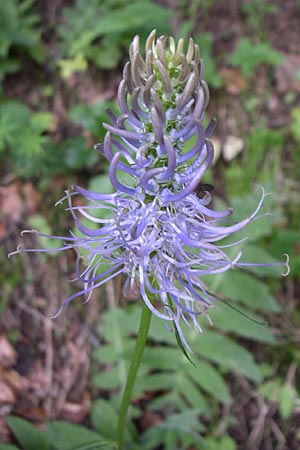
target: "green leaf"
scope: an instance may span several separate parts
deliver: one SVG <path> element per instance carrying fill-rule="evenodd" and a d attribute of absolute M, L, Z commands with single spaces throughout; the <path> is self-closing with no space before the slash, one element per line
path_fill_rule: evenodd
<path fill-rule="evenodd" d="M 217 439 L 213 437 L 209 437 L 205 439 L 203 447 L 203 450 L 235 450 L 237 449 L 237 445 L 236 443 L 231 437 L 227 436 L 223 436 L 221 439 Z"/>
<path fill-rule="evenodd" d="M 0 443 L 0 450 L 18 450 L 20 449 L 15 446 L 8 444 L 6 444 Z"/>
<path fill-rule="evenodd" d="M 246 311 L 241 307 L 239 307 L 240 311 L 230 308 L 230 301 L 229 305 L 218 301 L 218 306 L 210 311 L 210 316 L 214 325 L 224 331 L 229 331 L 241 336 L 249 338 L 253 340 L 270 344 L 274 344 L 276 342 L 275 337 L 270 330 L 267 325 L 263 320 L 258 318 L 250 311 Z M 257 324 L 255 320 L 261 321 Z M 248 315 L 246 318 L 244 314 Z M 252 316 L 253 320 L 250 320 Z"/>
<path fill-rule="evenodd" d="M 205 330 L 202 336 L 194 330 L 184 330 L 185 337 L 195 352 L 193 357 L 196 367 L 193 367 L 183 354 L 175 346 L 174 334 L 167 331 L 162 321 L 153 316 L 149 334 L 149 341 L 155 343 L 146 347 L 134 390 L 134 397 L 140 397 L 145 391 L 152 392 L 163 391 L 162 396 L 150 402 L 149 408 L 170 411 L 184 411 L 187 405 L 194 408 L 199 407 L 203 413 L 210 410 L 206 398 L 202 392 L 208 393 L 219 402 L 227 404 L 231 403 L 231 397 L 222 374 L 207 360 L 213 361 L 224 370 L 233 370 L 245 376 L 254 381 L 260 381 L 262 377 L 260 369 L 255 363 L 252 354 L 238 344 L 226 337 L 210 331 Z M 107 341 L 93 354 L 105 368 L 95 376 L 94 381 L 99 387 L 107 389 L 121 389 L 125 382 L 128 368 L 132 355 L 135 339 L 134 331 L 138 322 L 139 305 L 125 310 L 115 309 L 106 312 L 98 328 L 98 333 Z M 204 356 L 207 361 L 203 361 Z"/>
<path fill-rule="evenodd" d="M 195 332 L 192 332 L 189 338 L 192 348 L 202 356 L 222 367 L 232 370 L 243 375 L 247 378 L 253 381 L 260 382 L 262 378 L 258 367 L 255 363 L 252 354 L 237 343 L 227 337 L 212 331 L 207 330 L 201 335 Z"/>
<path fill-rule="evenodd" d="M 31 125 L 34 130 L 38 133 L 42 133 L 48 130 L 50 126 L 54 119 L 54 115 L 52 113 L 40 111 L 31 115 Z"/>
<path fill-rule="evenodd" d="M 262 384 L 259 388 L 259 392 L 268 400 L 273 402 L 277 402 L 279 398 L 279 394 L 281 387 L 281 380 L 277 378 L 266 382 Z"/>
<path fill-rule="evenodd" d="M 82 53 L 78 52 L 73 58 L 67 59 L 63 59 L 59 60 L 57 64 L 60 68 L 61 76 L 63 79 L 67 79 L 71 77 L 74 73 L 86 71 L 88 67 L 88 63 L 85 57 Z"/>
<path fill-rule="evenodd" d="M 300 129 L 299 125 L 300 119 L 300 108 L 294 107 L 291 112 L 292 121 L 290 124 L 290 130 L 293 137 L 296 142 L 300 143 Z M 298 75 L 297 79 L 298 78 L 299 80 L 299 69 L 297 73 Z"/>
<path fill-rule="evenodd" d="M 115 440 L 117 435 L 118 421 L 118 415 L 116 411 L 110 403 L 102 399 L 98 399 L 93 403 L 91 413 L 91 419 L 93 426 L 101 435 L 110 440 L 113 441 Z M 125 442 L 128 444 L 132 443 L 133 435 L 136 434 L 136 431 L 132 424 L 128 423 L 128 424 L 125 430 Z"/>
<path fill-rule="evenodd" d="M 280 414 L 283 419 L 288 419 L 292 415 L 295 404 L 295 390 L 291 384 L 287 383 L 282 386 L 279 396 L 279 410 Z"/>
<path fill-rule="evenodd" d="M 37 215 L 32 215 L 28 220 L 28 225 L 39 232 L 51 235 L 52 233 L 51 229 L 44 216 L 43 216 L 39 214 L 35 214 Z M 59 239 L 52 239 L 48 237 L 46 237 L 38 236 L 38 240 L 42 249 L 55 249 L 61 247 L 62 243 Z M 57 254 L 54 252 L 49 252 L 48 256 L 54 256 Z"/>
<path fill-rule="evenodd" d="M 92 135 L 99 139 L 103 140 L 106 131 L 102 125 L 102 122 L 109 120 L 105 109 L 110 109 L 117 114 L 118 113 L 118 109 L 115 102 L 109 101 L 104 101 L 106 102 L 101 102 L 90 104 L 79 103 L 73 108 L 69 112 L 69 116 L 71 120 L 79 124 L 84 128 L 88 130 Z"/>
<path fill-rule="evenodd" d="M 114 443 L 94 432 L 80 425 L 76 425 L 63 421 L 55 421 L 49 425 L 49 433 L 51 444 L 55 450 L 98 450 L 102 449 L 105 450 L 111 450 L 115 449 Z"/>
<path fill-rule="evenodd" d="M 164 410 L 169 411 L 184 411 L 186 408 L 186 403 L 183 398 L 180 397 L 179 393 L 173 390 L 173 391 L 162 394 L 154 398 L 148 406 L 149 410 L 156 411 L 160 411 Z M 200 395 L 201 399 L 199 404 L 198 402 L 196 406 L 197 407 L 201 406 L 203 413 L 208 412 L 208 406 L 206 401 L 204 397 Z M 196 392 L 199 393 L 199 390 Z"/>
<path fill-rule="evenodd" d="M 40 63 L 44 61 L 45 53 L 41 40 L 39 25 L 40 19 L 38 15 L 34 13 L 32 8 L 25 8 L 27 2 L 20 2 L 15 0 L 11 0 L 8 2 L 0 2 L 0 57 L 6 57 L 9 53 L 11 48 L 19 48 L 23 54 L 26 53 L 32 58 Z"/>
<path fill-rule="evenodd" d="M 115 389 L 119 387 L 120 385 L 120 372 L 118 367 L 114 367 L 106 371 L 102 371 L 94 376 L 93 378 L 93 382 L 95 386 L 102 388 L 100 389 L 108 390 Z"/>
<path fill-rule="evenodd" d="M 117 66 L 122 54 L 121 49 L 116 46 L 112 45 L 112 44 L 108 38 L 107 42 L 105 46 L 105 39 L 103 39 L 102 42 L 103 45 L 100 47 L 97 45 L 93 45 L 88 49 L 86 51 L 87 56 L 95 65 L 101 69 L 113 69 Z"/>
<path fill-rule="evenodd" d="M 247 37 L 242 37 L 238 43 L 234 51 L 228 58 L 228 62 L 234 66 L 240 68 L 243 74 L 247 77 L 251 77 L 256 67 L 261 64 L 275 66 L 282 62 L 283 58 L 281 54 L 275 50 L 271 48 L 270 44 L 267 42 L 255 44 Z"/>
<path fill-rule="evenodd" d="M 106 438 L 115 439 L 117 432 L 118 420 L 118 416 L 111 404 L 106 401 L 102 399 L 98 399 L 93 403 L 91 413 L 91 418 L 93 426 L 97 432 L 106 437 Z"/>
<path fill-rule="evenodd" d="M 186 403 L 194 408 L 198 408 L 203 413 L 209 413 L 210 409 L 206 399 L 199 388 L 187 374 L 183 371 L 177 374 L 173 379 L 174 381 L 173 390 L 177 393 L 184 399 Z M 183 411 L 187 408 L 185 407 L 182 411 Z"/>
<path fill-rule="evenodd" d="M 75 137 L 71 137 L 65 140 L 64 145 L 63 162 L 66 167 L 70 169 L 81 169 L 84 167 L 93 167 L 98 161 L 98 156 L 96 151 L 92 148 L 88 146 L 84 137 L 82 136 L 77 136 Z"/>
<path fill-rule="evenodd" d="M 194 381 L 197 384 L 207 392 L 214 397 L 219 401 L 225 404 L 230 404 L 232 401 L 232 399 L 227 386 L 224 379 L 216 369 L 210 364 L 206 362 L 201 360 L 197 360 L 196 367 L 188 369 L 188 372 L 190 376 Z"/>
<path fill-rule="evenodd" d="M 21 418 L 12 416 L 8 416 L 5 420 L 20 444 L 23 450 L 50 450 L 50 443 L 48 435 L 35 427 L 31 424 L 25 420 Z"/>
<path fill-rule="evenodd" d="M 180 335 L 178 331 L 178 329 L 174 321 L 173 320 L 173 324 L 175 333 L 176 340 L 179 348 L 183 354 L 192 365 L 195 366 L 195 364 L 192 360 L 187 352 L 187 351 L 182 342 Z"/>
<path fill-rule="evenodd" d="M 201 448 L 202 440 L 200 434 L 203 429 L 202 423 L 199 423 L 198 416 L 201 412 L 197 409 L 193 409 L 182 413 L 169 415 L 165 421 L 156 426 L 150 428 L 142 435 L 143 447 L 147 450 L 153 450 L 153 449 L 161 446 L 166 450 L 173 450 L 179 448 L 190 448 L 190 446 L 196 446 L 197 450 Z"/>
<path fill-rule="evenodd" d="M 163 346 L 158 346 L 156 345 L 152 347 L 149 346 L 145 348 L 144 352 L 144 356 L 142 364 L 150 371 L 151 369 L 156 368 L 162 370 L 173 370 L 175 371 L 181 368 L 187 362 L 185 356 L 179 353 L 177 347 Z"/>
<path fill-rule="evenodd" d="M 73 57 L 80 53 L 82 54 L 100 67 L 109 67 L 116 65 L 122 48 L 127 47 L 133 35 L 138 33 L 142 38 L 154 28 L 158 29 L 160 33 L 168 33 L 170 29 L 169 22 L 171 11 L 151 1 L 143 0 L 139 0 L 127 2 L 99 2 L 99 0 L 90 0 L 88 9 L 83 2 L 77 1 L 75 5 L 64 9 L 64 24 L 59 29 L 59 35 L 63 52 L 68 57 Z M 113 54 L 109 61 L 104 61 L 104 52 L 106 55 Z M 95 21 L 95 16 L 99 19 Z"/>
<path fill-rule="evenodd" d="M 234 304 L 237 302 L 243 304 L 249 308 L 262 310 L 263 311 L 280 312 L 281 308 L 274 297 L 271 294 L 268 285 L 249 274 L 238 270 L 227 271 L 225 274 L 218 274 L 214 276 L 213 287 L 211 290 L 219 292 L 221 297 Z"/>

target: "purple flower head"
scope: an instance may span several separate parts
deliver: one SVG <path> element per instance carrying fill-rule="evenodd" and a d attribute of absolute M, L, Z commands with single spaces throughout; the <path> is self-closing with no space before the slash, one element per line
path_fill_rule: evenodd
<path fill-rule="evenodd" d="M 213 159 L 213 147 L 207 139 L 213 131 L 214 121 L 205 131 L 202 124 L 209 97 L 207 85 L 203 79 L 203 64 L 200 59 L 198 46 L 190 39 L 186 55 L 183 51 L 183 39 L 179 40 L 177 47 L 173 38 L 160 37 L 155 41 L 155 30 L 148 37 L 145 47 L 145 59 L 141 55 L 139 47 L 139 36 L 135 37 L 130 47 L 130 60 L 125 66 L 122 80 L 119 85 L 118 98 L 121 114 L 118 118 L 108 111 L 112 124 L 103 124 L 108 131 L 103 144 L 96 146 L 110 162 L 110 180 L 116 190 L 131 195 L 138 193 L 145 193 L 149 202 L 158 194 L 161 200 L 165 199 L 165 203 L 182 199 L 194 190 Z M 118 180 L 116 173 L 117 169 L 125 171 L 131 180 L 131 187 Z M 192 149 L 186 150 L 186 143 L 192 136 L 196 136 L 195 144 Z"/>
<path fill-rule="evenodd" d="M 186 55 L 183 51 L 183 41 L 179 40 L 176 46 L 173 38 L 160 37 L 156 39 L 153 31 L 146 41 L 144 60 L 140 52 L 138 36 L 134 38 L 130 48 L 130 61 L 126 64 L 118 93 L 118 100 L 121 113 L 117 118 L 108 110 L 111 125 L 105 124 L 107 131 L 103 145 L 95 145 L 110 162 L 109 177 L 115 190 L 114 194 L 103 194 L 84 189 L 78 186 L 64 197 L 79 233 L 71 233 L 69 237 L 49 236 L 62 241 L 62 246 L 54 250 L 18 248 L 17 253 L 28 251 L 58 251 L 74 248 L 77 253 L 76 272 L 77 278 L 82 284 L 82 289 L 69 297 L 53 315 L 54 318 L 72 299 L 84 296 L 87 301 L 93 290 L 121 274 L 125 275 L 124 293 L 139 291 L 144 302 L 155 315 L 174 324 L 183 344 L 189 349 L 181 330 L 182 320 L 187 323 L 191 322 L 201 331 L 197 318 L 208 310 L 214 299 L 202 280 L 204 275 L 214 275 L 234 268 L 261 265 L 242 261 L 242 252 L 237 250 L 233 259 L 226 252 L 229 246 L 218 244 L 223 238 L 233 235 L 257 218 L 262 204 L 267 194 L 263 191 L 257 207 L 250 216 L 237 223 L 227 221 L 233 210 L 215 211 L 210 208 L 211 194 L 207 191 L 199 197 L 195 190 L 213 159 L 213 146 L 208 139 L 214 128 L 213 121 L 205 131 L 202 124 L 208 100 L 208 90 L 203 78 L 203 65 L 200 59 L 198 46 L 190 39 Z M 86 199 L 87 206 L 74 206 L 71 199 L 78 194 Z M 195 135 L 195 146 L 187 150 L 186 142 Z M 284 265 L 289 270 L 287 258 L 286 263 L 273 265 Z M 234 247 L 242 241 L 229 245 Z M 87 221 L 91 223 L 91 228 L 86 225 Z"/>

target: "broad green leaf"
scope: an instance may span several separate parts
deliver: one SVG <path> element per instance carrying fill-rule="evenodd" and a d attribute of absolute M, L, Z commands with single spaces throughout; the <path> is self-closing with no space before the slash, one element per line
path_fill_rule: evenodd
<path fill-rule="evenodd" d="M 148 391 L 156 391 L 160 390 L 162 391 L 169 390 L 170 386 L 170 382 L 171 378 L 174 379 L 174 373 L 170 372 L 166 372 L 162 373 L 157 373 L 151 374 L 141 377 L 137 379 L 135 388 L 136 390 L 140 389 L 141 392 Z M 175 379 L 174 382 L 176 382 Z"/>
<path fill-rule="evenodd" d="M 215 332 L 206 330 L 201 336 L 195 332 L 191 333 L 189 341 L 193 350 L 209 360 L 215 362 L 220 366 L 237 372 L 251 380 L 258 382 L 261 381 L 261 375 L 257 366 L 254 361 L 252 354 L 237 343 L 227 337 Z"/>
<path fill-rule="evenodd" d="M 54 119 L 54 115 L 53 114 L 48 112 L 41 111 L 36 113 L 32 114 L 31 119 L 31 125 L 34 130 L 39 133 L 46 132 L 49 128 Z"/>
<path fill-rule="evenodd" d="M 186 408 L 186 404 L 183 398 L 181 398 L 179 393 L 174 390 L 156 397 L 150 402 L 148 406 L 149 410 L 159 411 L 163 410 L 170 411 L 184 411 Z M 197 407 L 201 407 L 204 413 L 208 411 L 208 406 L 206 401 L 204 397 L 200 395 L 200 402 L 197 403 Z M 199 392 L 197 390 L 197 395 Z"/>
<path fill-rule="evenodd" d="M 209 411 L 208 404 L 202 392 L 208 393 L 218 401 L 230 404 L 231 398 L 224 379 L 220 373 L 208 361 L 203 361 L 202 356 L 216 363 L 223 368 L 234 370 L 250 379 L 257 381 L 261 380 L 261 374 L 250 353 L 238 344 L 226 337 L 210 331 L 204 331 L 203 335 L 187 329 L 185 335 L 189 343 L 195 352 L 193 356 L 196 367 L 193 367 L 176 347 L 176 342 L 173 334 L 165 330 L 164 324 L 158 318 L 153 317 L 149 334 L 150 340 L 154 339 L 155 344 L 146 346 L 134 392 L 134 397 L 139 397 L 146 391 L 164 391 L 161 401 L 156 399 L 148 406 L 152 409 L 163 408 L 170 410 L 180 409 L 184 411 L 184 405 L 201 408 L 205 412 Z M 112 310 L 107 312 L 98 328 L 99 332 L 108 343 L 104 343 L 95 353 L 98 361 L 106 368 L 95 376 L 94 383 L 103 389 L 121 389 L 125 381 L 135 342 L 133 330 L 137 329 L 140 314 L 138 306 L 129 310 Z M 169 343 L 169 335 L 173 338 L 171 346 Z M 165 332 L 168 337 L 164 340 Z"/>
<path fill-rule="evenodd" d="M 118 415 L 116 411 L 112 405 L 108 401 L 101 399 L 97 399 L 93 404 L 91 412 L 91 418 L 93 426 L 101 435 L 113 441 L 115 440 L 117 435 L 118 421 Z M 127 426 L 125 430 L 125 436 L 124 436 L 126 444 L 132 444 L 133 436 L 137 433 L 132 423 L 128 422 Z"/>
<path fill-rule="evenodd" d="M 295 400 L 296 396 L 295 390 L 293 387 L 290 383 L 285 383 L 282 387 L 280 391 L 279 398 L 279 410 L 280 414 L 283 419 L 287 419 L 292 415 L 295 404 Z"/>
<path fill-rule="evenodd" d="M 91 45 L 86 51 L 87 56 L 95 65 L 101 69 L 113 69 L 117 66 L 122 54 L 121 49 L 117 46 L 113 46 L 109 40 L 105 46 L 105 38 L 102 41 L 103 46 L 95 45 Z"/>
<path fill-rule="evenodd" d="M 209 407 L 207 401 L 199 388 L 187 374 L 183 373 L 175 375 L 176 382 L 173 386 L 174 391 L 179 393 L 181 397 L 185 399 L 186 402 L 194 408 L 198 408 L 201 409 L 202 413 L 209 413 Z"/>
<path fill-rule="evenodd" d="M 91 412 L 91 418 L 93 426 L 100 434 L 106 437 L 111 439 L 115 439 L 117 432 L 118 420 L 118 416 L 111 404 L 106 401 L 102 399 L 97 399 L 93 404 Z"/>
<path fill-rule="evenodd" d="M 100 387 L 101 389 L 108 390 L 115 389 L 119 387 L 121 383 L 120 382 L 120 372 L 118 367 L 113 367 L 106 371 L 101 371 L 93 377 L 93 381 L 94 385 Z"/>
<path fill-rule="evenodd" d="M 259 392 L 268 400 L 273 402 L 277 402 L 279 398 L 279 394 L 281 387 L 281 380 L 277 378 L 266 382 L 262 384 L 259 388 Z"/>
<path fill-rule="evenodd" d="M 105 109 L 111 109 L 114 113 L 118 114 L 118 108 L 115 102 L 109 101 L 105 101 L 91 104 L 79 103 L 69 111 L 69 118 L 73 121 L 79 124 L 97 138 L 103 140 L 106 131 L 102 124 L 103 121 L 107 121 L 109 120 Z M 96 180 L 99 176 L 101 179 L 101 175 L 91 179 Z M 98 153 L 96 149 L 94 153 Z"/>
<path fill-rule="evenodd" d="M 170 16 L 171 12 L 166 9 L 147 1 L 141 2 L 142 1 L 137 1 L 125 6 L 124 8 L 116 9 L 98 20 L 97 27 L 102 35 L 110 33 L 129 31 L 133 28 L 140 27 L 150 22 L 152 17 L 156 22 L 158 18 L 167 22 Z"/>
<path fill-rule="evenodd" d="M 55 450 L 101 450 L 99 449 L 107 450 L 111 450 L 115 449 L 112 442 L 108 439 L 103 437 L 96 433 L 80 425 L 76 425 L 63 421 L 55 421 L 49 425 L 49 433 L 51 444 Z"/>
<path fill-rule="evenodd" d="M 279 312 L 281 308 L 274 297 L 270 293 L 268 285 L 251 275 L 239 270 L 232 270 L 223 274 L 219 274 L 214 277 L 213 284 L 214 288 L 212 290 L 220 293 L 220 296 L 230 302 L 233 301 L 233 303 L 238 302 L 250 308 L 265 311 Z"/>
<path fill-rule="evenodd" d="M 212 309 L 209 315 L 214 325 L 221 330 L 229 332 L 261 342 L 270 344 L 274 344 L 276 340 L 274 336 L 263 319 L 257 317 L 250 311 L 245 311 L 242 307 L 238 307 L 240 311 L 230 308 L 230 301 L 229 306 L 219 301 L 217 306 Z M 255 320 L 261 322 L 256 324 Z M 246 318 L 243 314 L 247 314 Z"/>
<path fill-rule="evenodd" d="M 169 344 L 173 346 L 176 342 L 176 341 L 173 330 L 170 324 L 167 324 L 163 321 L 155 317 L 154 316 L 150 327 L 149 334 L 149 338 L 155 342 L 158 343 Z M 178 359 L 180 359 L 180 355 L 178 352 Z"/>
<path fill-rule="evenodd" d="M 83 136 L 78 136 L 74 137 L 70 137 L 64 141 L 63 152 L 63 162 L 66 167 L 70 169 L 81 169 L 84 167 L 91 167 L 98 162 L 98 155 L 94 149 L 87 145 L 86 140 Z"/>
<path fill-rule="evenodd" d="M 132 339 L 127 339 L 123 340 L 121 345 L 116 349 L 113 344 L 105 344 L 100 346 L 100 347 L 93 351 L 93 356 L 98 362 L 103 364 L 104 362 L 109 365 L 117 363 L 120 357 L 126 357 L 130 358 L 132 354 L 134 347 L 134 343 Z"/>
<path fill-rule="evenodd" d="M 48 433 L 43 432 L 35 427 L 27 421 L 21 418 L 13 416 L 8 416 L 5 420 L 11 429 L 16 438 L 22 447 L 23 450 L 50 450 L 50 443 Z"/>
<path fill-rule="evenodd" d="M 189 376 L 193 379 L 195 383 L 219 401 L 226 404 L 230 404 L 232 401 L 232 399 L 224 379 L 216 369 L 210 364 L 204 361 L 198 359 L 196 366 L 188 369 Z"/>
<path fill-rule="evenodd" d="M 121 349 L 122 347 L 122 341 L 123 337 L 127 336 L 132 333 L 136 333 L 138 329 L 139 320 L 140 316 L 140 312 L 139 308 L 127 308 L 126 311 L 120 308 L 112 308 L 106 312 L 103 318 L 97 327 L 97 331 L 104 337 L 106 341 L 111 342 L 117 342 L 116 350 Z"/>
<path fill-rule="evenodd" d="M 192 409 L 183 413 L 176 414 L 168 416 L 165 422 L 150 428 L 146 431 L 142 437 L 145 450 L 151 450 L 159 446 L 163 446 L 164 450 L 173 450 L 176 448 L 188 448 L 192 446 L 197 449 L 201 449 L 202 440 L 200 433 L 204 430 L 202 425 L 197 418 L 201 411 L 196 409 Z"/>
<path fill-rule="evenodd" d="M 213 437 L 209 437 L 205 439 L 203 447 L 203 450 L 235 450 L 237 449 L 237 445 L 236 443 L 231 437 L 227 436 L 223 436 L 221 439 L 217 439 Z"/>
<path fill-rule="evenodd" d="M 0 450 L 19 450 L 16 446 L 8 444 L 0 443 Z"/>
<path fill-rule="evenodd" d="M 143 360 L 142 364 L 147 367 L 148 370 L 153 370 L 154 368 L 158 370 L 180 370 L 182 366 L 186 363 L 184 356 L 178 352 L 178 347 L 171 347 L 155 346 L 151 347 L 149 346 L 145 348 Z"/>
<path fill-rule="evenodd" d="M 98 0 L 90 0 L 88 9 L 83 2 L 77 1 L 75 5 L 64 9 L 64 24 L 58 30 L 64 54 L 68 57 L 73 57 L 80 53 L 91 58 L 92 61 L 99 64 L 99 56 L 93 52 L 97 49 L 95 42 L 99 48 L 98 42 L 101 38 L 100 47 L 103 45 L 107 53 L 115 48 L 118 53 L 120 48 L 127 47 L 132 36 L 137 33 L 142 36 L 149 32 L 154 28 L 158 29 L 160 33 L 168 33 L 170 28 L 169 23 L 170 11 L 152 2 L 145 0 L 139 0 L 127 2 L 122 2 L 117 6 L 110 2 L 102 2 Z M 110 59 L 116 61 L 115 57 Z M 95 16 L 99 19 L 95 21 Z"/>

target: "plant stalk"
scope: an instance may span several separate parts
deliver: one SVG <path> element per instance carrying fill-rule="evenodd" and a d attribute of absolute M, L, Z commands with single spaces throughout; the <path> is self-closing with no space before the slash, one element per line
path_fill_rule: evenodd
<path fill-rule="evenodd" d="M 142 358 L 148 335 L 152 314 L 148 307 L 144 303 L 141 316 L 140 324 L 133 356 L 122 398 L 119 416 L 118 427 L 117 442 L 118 446 L 118 450 L 123 450 L 124 439 L 124 435 L 127 412 L 130 404 L 132 393 L 135 381 Z"/>

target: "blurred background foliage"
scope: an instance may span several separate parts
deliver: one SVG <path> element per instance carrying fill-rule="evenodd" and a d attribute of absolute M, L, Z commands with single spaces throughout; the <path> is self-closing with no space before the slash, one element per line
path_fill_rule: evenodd
<path fill-rule="evenodd" d="M 73 183 L 102 192 L 109 189 L 105 163 L 93 148 L 94 143 L 103 141 L 107 107 L 117 112 L 115 97 L 130 42 L 135 34 L 140 34 L 142 43 L 153 28 L 160 34 L 187 38 L 192 35 L 200 47 L 211 97 L 207 118 L 217 117 L 218 124 L 213 140 L 216 154 L 214 167 L 206 176 L 206 181 L 213 184 L 217 206 L 232 205 L 236 221 L 253 211 L 260 195 L 258 184 L 276 195 L 267 198 L 265 209 L 273 214 L 250 225 L 243 245 L 245 259 L 264 262 L 282 260 L 284 252 L 290 255 L 291 275 L 284 279 L 277 270 L 262 268 L 219 275 L 204 281 L 221 296 L 211 313 L 212 325 L 203 318 L 203 336 L 187 329 L 187 337 L 194 351 L 192 366 L 176 347 L 174 336 L 159 320 L 153 320 L 150 337 L 137 384 L 126 439 L 127 449 L 206 450 L 295 450 L 300 447 L 299 424 L 300 417 L 299 348 L 300 235 L 299 231 L 300 103 L 300 56 L 299 39 L 300 3 L 296 1 L 236 0 L 127 1 L 123 0 L 12 0 L 0 2 L 0 227 L 1 251 L 0 406 L 0 450 L 38 450 L 113 449 L 119 399 L 133 348 L 140 311 L 139 302 L 123 299 L 121 292 L 122 280 L 109 284 L 86 306 L 75 304 L 53 323 L 46 318 L 72 289 L 65 280 L 73 278 L 73 255 L 32 255 L 7 261 L 7 253 L 15 249 L 22 228 L 37 228 L 44 233 L 61 234 L 73 225 L 63 206 L 51 207 Z M 40 245 L 47 247 L 50 242 L 43 240 Z M 30 246 L 38 245 L 33 236 Z"/>

